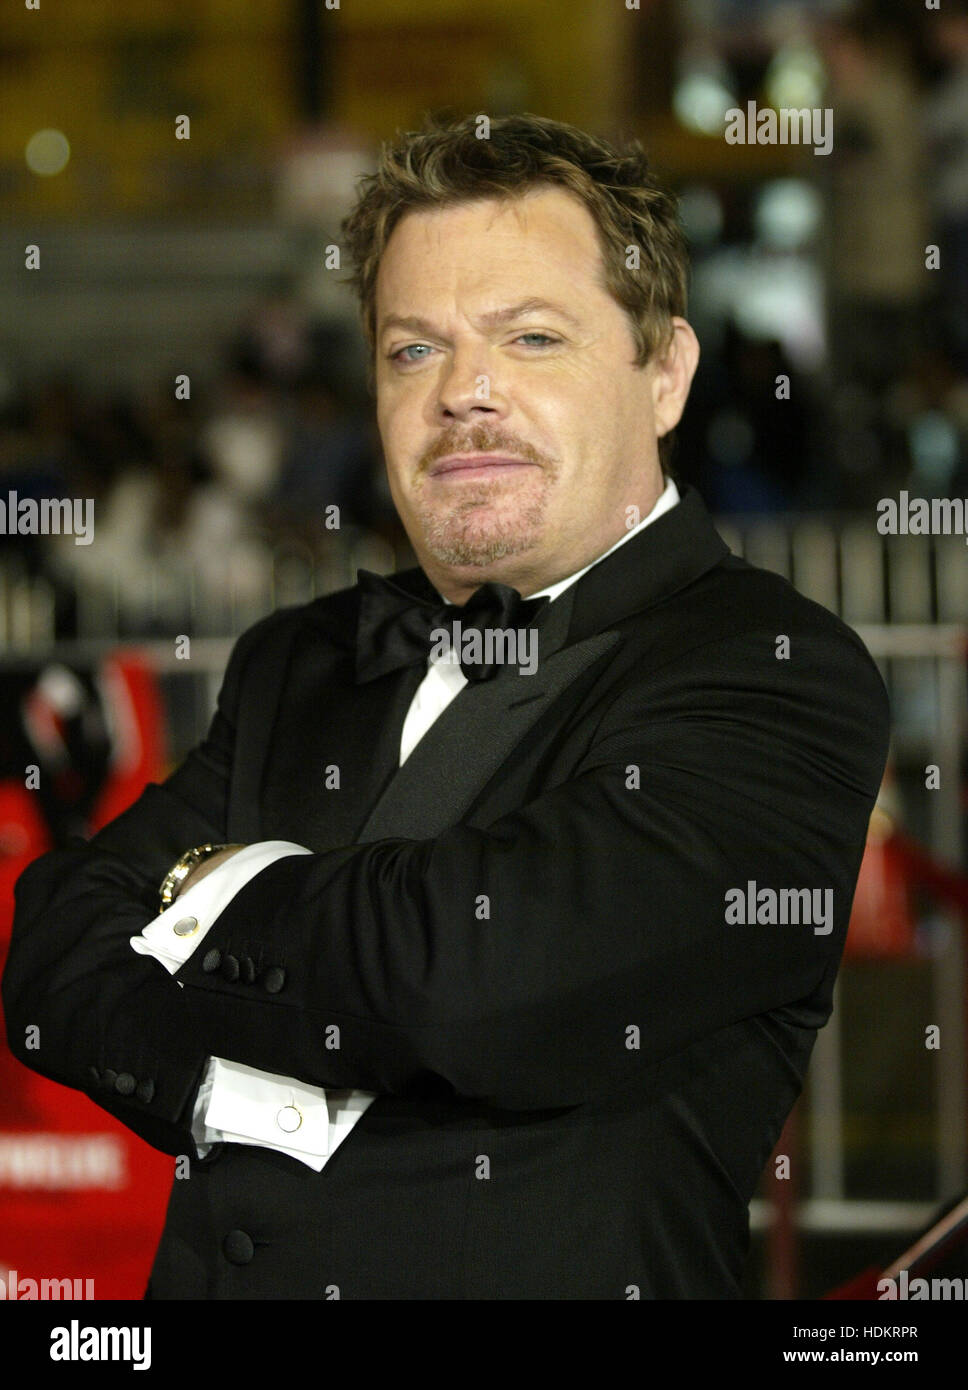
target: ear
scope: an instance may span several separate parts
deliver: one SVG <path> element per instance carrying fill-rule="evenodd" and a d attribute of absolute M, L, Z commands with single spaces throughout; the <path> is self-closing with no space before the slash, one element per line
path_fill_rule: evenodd
<path fill-rule="evenodd" d="M 700 352 L 699 344 L 693 329 L 685 319 L 676 316 L 671 320 L 673 332 L 667 346 L 654 356 L 650 364 L 653 368 L 652 393 L 657 437 L 662 437 L 677 425 L 681 417 L 698 363 Z"/>

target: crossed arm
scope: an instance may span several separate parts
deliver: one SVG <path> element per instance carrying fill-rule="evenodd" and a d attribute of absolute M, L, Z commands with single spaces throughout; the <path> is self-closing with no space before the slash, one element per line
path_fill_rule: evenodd
<path fill-rule="evenodd" d="M 868 819 L 883 768 L 887 734 L 886 699 L 873 664 L 850 639 L 804 633 L 796 682 L 778 679 L 771 641 L 753 632 L 707 645 L 617 692 L 581 759 L 564 780 L 486 827 L 462 823 L 429 840 L 390 840 L 280 859 L 256 875 L 219 914 L 204 943 L 172 977 L 128 944 L 157 910 L 157 884 L 171 863 L 191 844 L 223 840 L 239 675 L 234 655 L 209 737 L 175 774 L 92 840 L 43 856 L 22 875 L 4 993 L 11 1047 L 22 1060 L 65 1084 L 79 1086 L 159 1148 L 184 1153 L 198 1082 L 211 1055 L 316 1085 L 402 1094 L 433 1077 L 458 1093 L 516 1110 L 577 1104 L 641 1075 L 642 1068 L 725 1026 L 823 993 L 839 960 Z M 832 889 L 835 931 L 819 937 L 806 925 L 727 924 L 724 895 L 751 880 L 770 886 Z M 120 1069 L 155 1080 L 151 1101 L 106 1094 L 94 1077 Z M 203 968 L 211 951 L 254 962 L 253 982 Z M 40 1052 L 24 1051 L 23 1029 L 40 1024 Z"/>

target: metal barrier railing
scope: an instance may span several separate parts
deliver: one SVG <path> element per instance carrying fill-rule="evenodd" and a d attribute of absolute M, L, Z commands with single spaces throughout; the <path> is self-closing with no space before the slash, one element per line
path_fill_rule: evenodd
<path fill-rule="evenodd" d="M 880 535 L 873 515 L 835 514 L 822 516 L 732 517 L 717 519 L 717 528 L 734 552 L 754 564 L 785 576 L 801 593 L 841 616 L 850 625 L 963 623 L 968 615 L 968 548 L 962 535 Z"/>
<path fill-rule="evenodd" d="M 936 924 L 945 926 L 941 948 L 930 959 L 932 1013 L 929 1021 L 938 1024 L 943 1044 L 935 1053 L 935 1192 L 932 1199 L 920 1202 L 864 1200 L 846 1195 L 845 1167 L 841 980 L 836 987 L 833 1014 L 818 1036 L 809 1070 L 808 1146 L 810 1151 L 812 1179 L 809 1195 L 796 1206 L 796 1223 L 803 1232 L 841 1232 L 915 1231 L 924 1226 L 942 1203 L 968 1189 L 968 991 L 966 922 L 949 909 L 941 907 L 935 913 Z M 858 625 L 856 630 L 881 667 L 891 690 L 900 663 L 916 662 L 933 685 L 933 697 L 920 706 L 931 711 L 932 731 L 910 725 L 895 727 L 891 762 L 901 771 L 907 761 L 921 773 L 927 760 L 944 770 L 937 788 L 928 793 L 929 825 L 926 843 L 937 862 L 956 868 L 964 864 L 960 774 L 968 727 L 968 627 L 946 625 Z M 750 1209 L 754 1227 L 765 1228 L 771 1220 L 768 1202 L 755 1201 Z"/>
<path fill-rule="evenodd" d="M 248 547 L 240 558 L 230 549 L 202 563 L 187 558 L 131 560 L 108 572 L 90 568 L 63 545 L 52 550 L 48 575 L 28 575 L 16 560 L 0 565 L 0 654 L 35 650 L 52 644 L 58 631 L 57 609 L 71 609 L 70 631 L 80 640 L 139 639 L 181 634 L 210 638 L 237 634 L 278 607 L 305 602 L 355 583 L 359 567 L 386 573 L 411 562 L 406 545 L 395 545 L 377 534 L 355 528 L 337 532 L 318 549 L 292 541 L 271 549 L 261 543 Z"/>
<path fill-rule="evenodd" d="M 52 572 L 75 599 L 77 637 L 139 637 L 184 630 L 200 636 L 235 635 L 258 618 L 284 604 L 303 602 L 355 582 L 358 567 L 386 572 L 411 561 L 408 545 L 359 528 L 335 531 L 317 548 L 293 541 L 273 547 L 256 541 L 238 555 L 231 548 L 202 562 L 181 556 L 134 563 L 129 556 L 118 572 L 91 566 L 87 546 L 74 551 L 70 537 L 47 537 Z M 718 529 L 735 553 L 788 579 L 798 590 L 854 625 L 962 624 L 968 614 L 968 548 L 960 535 L 884 536 L 878 533 L 874 516 L 836 515 L 826 517 L 789 515 L 773 517 L 728 517 L 717 520 Z M 49 579 L 29 577 L 15 563 L 0 564 L 0 652 L 29 648 L 50 640 L 54 634 L 55 590 Z"/>

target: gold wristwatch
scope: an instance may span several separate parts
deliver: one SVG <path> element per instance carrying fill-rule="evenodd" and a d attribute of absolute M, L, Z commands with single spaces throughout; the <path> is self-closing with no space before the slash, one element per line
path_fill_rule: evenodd
<path fill-rule="evenodd" d="M 179 858 L 166 875 L 160 886 L 160 895 L 163 908 L 169 907 L 174 900 L 181 885 L 196 866 L 211 855 L 225 849 L 243 847 L 238 845 L 208 843 L 189 850 Z"/>

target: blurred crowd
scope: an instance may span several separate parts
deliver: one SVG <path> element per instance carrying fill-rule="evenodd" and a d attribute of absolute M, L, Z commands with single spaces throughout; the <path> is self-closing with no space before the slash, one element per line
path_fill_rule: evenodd
<path fill-rule="evenodd" d="M 682 469 L 698 484 L 712 507 L 722 513 L 867 509 L 903 487 L 920 496 L 968 496 L 968 6 L 953 0 L 936 13 L 891 18 L 891 7 L 875 6 L 818 24 L 809 41 L 823 68 L 822 104 L 834 113 L 831 153 L 803 156 L 800 202 L 789 193 L 773 199 L 772 219 L 761 216 L 768 203 L 761 189 L 721 192 L 724 233 L 697 257 L 697 278 L 725 256 L 723 242 L 744 241 L 753 248 L 759 283 L 746 282 L 713 334 L 703 338 L 705 356 L 683 425 Z M 816 300 L 823 350 L 816 352 L 809 308 L 791 299 L 785 331 L 756 335 L 744 330 L 743 296 L 770 295 L 770 278 L 796 281 L 797 259 L 817 272 L 806 280 L 805 298 Z M 803 214 L 804 185 L 816 200 L 816 224 Z M 784 375 L 790 386 L 775 389 Z"/>
<path fill-rule="evenodd" d="M 95 544 L 79 546 L 68 540 L 17 534 L 0 535 L 5 556 L 15 555 L 20 573 L 48 576 L 57 594 L 57 636 L 73 635 L 77 619 L 71 604 L 76 585 L 111 587 L 122 605 L 163 574 L 191 575 L 196 599 L 232 590 L 243 605 L 270 592 L 273 562 L 280 549 L 313 556 L 329 536 L 363 531 L 395 534 L 395 524 L 363 373 L 357 368 L 353 326 L 309 320 L 295 301 L 275 297 L 261 303 L 225 349 L 217 370 L 201 383 L 194 378 L 178 386 L 175 373 L 146 392 L 115 392 L 99 398 L 81 390 L 69 376 L 50 378 L 8 400 L 0 416 L 0 496 L 14 490 L 18 498 L 72 495 L 93 499 Z"/>

